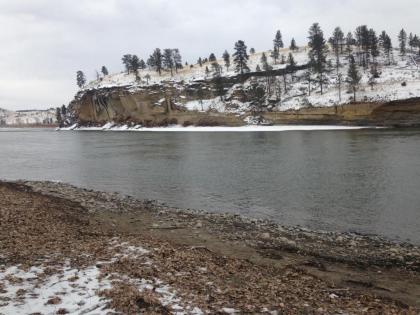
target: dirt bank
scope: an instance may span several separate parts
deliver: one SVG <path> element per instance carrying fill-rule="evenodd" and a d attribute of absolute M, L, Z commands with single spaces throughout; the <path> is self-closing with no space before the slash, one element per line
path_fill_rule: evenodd
<path fill-rule="evenodd" d="M 69 185 L 46 182 L 30 182 L 8 183 L 2 182 L 0 188 L 0 314 L 37 314 L 94 313 L 121 312 L 125 314 L 218 314 L 236 313 L 266 314 L 418 314 L 420 306 L 420 249 L 410 244 L 397 244 L 379 238 L 348 234 L 317 232 L 295 227 L 284 227 L 266 221 L 254 220 L 232 215 L 222 215 L 168 208 L 153 201 L 141 201 L 122 195 L 80 189 Z"/>

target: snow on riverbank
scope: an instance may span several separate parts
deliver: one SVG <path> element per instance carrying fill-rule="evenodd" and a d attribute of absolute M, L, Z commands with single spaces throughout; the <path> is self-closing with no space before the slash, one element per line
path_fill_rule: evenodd
<path fill-rule="evenodd" d="M 139 125 L 132 127 L 126 125 L 118 126 L 108 123 L 101 127 L 79 127 L 76 125 L 66 128 L 58 128 L 57 131 L 120 131 L 143 132 L 270 132 L 293 131 L 308 131 L 343 130 L 376 129 L 380 127 L 358 126 L 321 125 L 278 125 L 272 126 L 252 125 L 237 127 L 227 127 L 223 126 L 211 127 L 198 127 L 192 126 L 184 127 L 176 125 L 165 127 L 157 127 L 145 128 Z"/>
<path fill-rule="evenodd" d="M 27 268 L 20 266 L 7 267 L 0 265 L 0 315 L 15 314 L 107 314 L 111 311 L 110 307 L 113 288 L 121 284 L 134 286 L 140 292 L 150 291 L 154 293 L 162 306 L 172 309 L 174 314 L 188 314 L 199 315 L 204 313 L 197 307 L 187 305 L 184 309 L 182 305 L 186 305 L 177 296 L 176 291 L 159 279 L 149 280 L 138 278 L 130 278 L 125 275 L 103 272 L 103 268 L 112 268 L 112 264 L 117 264 L 125 259 L 136 260 L 138 264 L 153 265 L 153 261 L 146 255 L 151 252 L 141 247 L 133 246 L 126 242 L 122 243 L 117 237 L 110 241 L 110 245 L 117 251 L 110 261 L 98 261 L 95 265 L 82 268 L 71 266 L 70 262 L 55 265 L 50 262 L 46 262 L 40 266 Z"/>

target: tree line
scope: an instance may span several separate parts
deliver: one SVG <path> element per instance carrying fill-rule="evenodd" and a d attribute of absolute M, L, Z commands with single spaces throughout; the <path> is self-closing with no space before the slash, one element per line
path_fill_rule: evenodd
<path fill-rule="evenodd" d="M 348 71 L 345 80 L 353 88 L 355 100 L 357 87 L 361 79 L 358 67 L 371 68 L 372 77 L 370 83 L 374 84 L 374 79 L 378 77 L 378 60 L 381 50 L 386 58 L 386 65 L 393 64 L 393 44 L 390 36 L 383 30 L 378 36 L 376 31 L 366 25 L 358 26 L 354 32 L 348 32 L 346 36 L 340 27 L 335 28 L 330 38 L 326 39 L 319 23 L 315 23 L 309 28 L 308 43 L 309 70 L 306 76 L 310 92 L 311 82 L 316 81 L 319 85 L 321 95 L 324 91 L 325 75 L 333 70 L 336 69 L 341 100 L 341 84 L 344 79 L 339 71 L 343 59 L 348 60 Z M 168 71 L 172 75 L 184 67 L 179 49 L 164 49 L 156 48 L 145 62 L 136 55 L 126 54 L 121 59 L 127 74 L 134 73 L 136 80 L 140 80 L 140 70 L 148 69 L 156 71 L 160 76 L 163 71 Z M 199 57 L 196 64 L 200 67 L 205 66 L 205 72 L 207 76 L 212 75 L 217 78 L 221 76 L 224 68 L 228 71 L 233 66 L 236 73 L 241 74 L 252 71 L 248 66 L 249 54 L 255 54 L 255 48 L 248 49 L 244 40 L 238 40 L 234 45 L 234 52 L 231 56 L 226 49 L 220 58 L 224 65 L 220 65 L 216 56 L 213 52 L 206 58 Z M 283 77 L 283 90 L 287 92 L 287 73 L 291 75 L 293 81 L 296 65 L 293 53 L 299 49 L 294 37 L 289 44 L 290 51 L 287 56 L 281 54 L 281 49 L 285 47 L 282 34 L 279 29 L 274 36 L 272 48 L 268 57 L 264 52 L 261 56 L 260 62 L 254 71 L 267 73 L 266 83 L 266 91 L 270 93 L 275 80 L 268 75 L 273 68 L 268 61 L 269 56 L 272 60 L 272 64 L 286 64 L 286 73 Z M 404 56 L 409 52 L 414 53 L 416 49 L 420 56 L 420 38 L 411 32 L 408 36 L 403 28 L 398 36 L 400 54 Z M 86 83 L 86 77 L 82 71 L 77 71 L 77 85 L 82 88 Z M 331 60 L 327 60 L 327 54 L 331 51 L 334 56 L 334 65 L 331 64 Z M 109 74 L 108 70 L 104 65 L 100 71 L 104 77 Z M 147 73 L 144 78 L 149 82 L 151 76 Z M 97 80 L 102 76 L 97 71 Z M 315 75 L 315 80 L 310 75 Z M 186 61 L 185 66 L 189 66 Z"/>

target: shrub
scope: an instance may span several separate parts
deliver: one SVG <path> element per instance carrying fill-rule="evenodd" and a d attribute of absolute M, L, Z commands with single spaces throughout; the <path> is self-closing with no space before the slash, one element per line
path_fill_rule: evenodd
<path fill-rule="evenodd" d="M 194 124 L 190 121 L 186 120 L 187 121 L 184 121 L 182 125 L 183 127 L 187 127 L 192 125 Z"/>
<path fill-rule="evenodd" d="M 220 126 L 221 124 L 220 122 L 215 119 L 211 117 L 204 117 L 206 118 L 202 118 L 194 125 L 199 126 Z"/>

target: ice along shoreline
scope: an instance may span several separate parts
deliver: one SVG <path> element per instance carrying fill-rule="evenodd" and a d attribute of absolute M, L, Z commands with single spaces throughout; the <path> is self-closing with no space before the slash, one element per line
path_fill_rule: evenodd
<path fill-rule="evenodd" d="M 122 131 L 145 132 L 271 132 L 294 131 L 317 131 L 340 130 L 350 130 L 373 129 L 382 129 L 385 127 L 367 126 L 351 126 L 329 125 L 251 125 L 235 127 L 219 126 L 189 126 L 185 127 L 177 125 L 171 125 L 167 127 L 144 127 L 140 125 L 131 126 L 125 125 L 119 125 L 112 123 L 108 123 L 100 127 L 91 127 L 79 126 L 75 124 L 69 127 L 57 128 L 56 131 Z"/>

